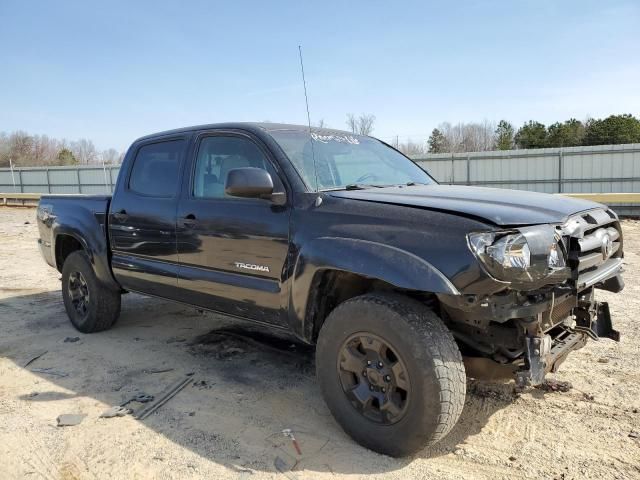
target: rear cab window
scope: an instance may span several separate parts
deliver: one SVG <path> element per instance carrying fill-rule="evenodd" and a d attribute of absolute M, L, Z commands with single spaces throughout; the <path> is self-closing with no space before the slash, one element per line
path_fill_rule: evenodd
<path fill-rule="evenodd" d="M 185 139 L 176 139 L 174 140 L 162 141 L 144 145 L 137 150 L 129 178 L 128 188 L 131 192 L 146 196 L 161 197 L 172 197 L 176 195 L 179 183 L 180 162 L 186 145 Z"/>

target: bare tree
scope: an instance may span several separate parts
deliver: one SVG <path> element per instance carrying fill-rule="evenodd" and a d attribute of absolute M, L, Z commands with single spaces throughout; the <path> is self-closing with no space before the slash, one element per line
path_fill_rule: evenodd
<path fill-rule="evenodd" d="M 445 122 L 439 125 L 437 129 L 443 134 L 446 140 L 444 143 L 447 147 L 447 152 L 462 152 L 483 151 L 492 150 L 494 143 L 494 132 L 496 127 L 494 123 L 486 120 L 482 122 L 459 123 L 455 125 Z"/>
<path fill-rule="evenodd" d="M 76 158 L 80 164 L 88 164 L 96 162 L 98 157 L 98 153 L 92 141 L 87 139 L 81 139 L 71 143 L 71 150 Z"/>
<path fill-rule="evenodd" d="M 23 131 L 17 131 L 10 134 L 8 139 L 9 149 L 9 156 L 15 165 L 31 165 L 32 159 L 33 137 Z"/>
<path fill-rule="evenodd" d="M 113 148 L 109 148 L 111 149 L 104 150 L 101 154 L 101 158 L 103 163 L 106 164 L 118 164 L 119 162 L 120 157 L 120 153 L 116 150 Z"/>
<path fill-rule="evenodd" d="M 48 165 L 85 164 L 96 162 L 105 157 L 107 163 L 121 163 L 122 154 L 114 149 L 107 149 L 99 155 L 92 141 L 85 139 L 70 143 L 63 139 L 59 140 L 45 135 L 31 135 L 23 131 L 17 131 L 10 133 L 0 132 L 0 167 L 9 167 L 9 158 L 16 166 L 39 166 Z"/>
<path fill-rule="evenodd" d="M 403 153 L 408 156 L 421 155 L 427 152 L 427 148 L 425 146 L 424 142 L 421 143 L 415 142 L 409 139 L 404 143 L 400 143 L 397 148 Z"/>
<path fill-rule="evenodd" d="M 4 132 L 0 132 L 0 168 L 9 166 L 10 151 L 9 146 L 8 139 L 8 135 Z"/>
<path fill-rule="evenodd" d="M 60 142 L 45 135 L 33 135 L 33 140 L 30 165 L 48 165 L 56 163 L 56 157 L 59 150 Z"/>
<path fill-rule="evenodd" d="M 365 135 L 370 135 L 373 131 L 376 118 L 375 115 L 369 114 L 362 114 L 356 118 L 354 114 L 348 113 L 346 121 L 347 125 L 352 132 L 356 134 Z"/>
<path fill-rule="evenodd" d="M 324 119 L 320 119 L 317 123 L 317 127 L 320 128 L 328 128 L 328 126 L 325 121 Z"/>
<path fill-rule="evenodd" d="M 352 132 L 353 134 L 357 133 L 358 127 L 358 122 L 354 114 L 350 113 L 346 115 L 348 116 L 346 121 L 347 125 Z"/>
<path fill-rule="evenodd" d="M 371 114 L 364 114 L 359 117 L 359 133 L 362 135 L 370 135 L 373 131 L 375 121 L 376 117 Z"/>

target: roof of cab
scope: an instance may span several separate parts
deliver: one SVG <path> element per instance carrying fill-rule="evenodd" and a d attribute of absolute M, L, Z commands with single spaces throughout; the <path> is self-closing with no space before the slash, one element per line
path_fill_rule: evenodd
<path fill-rule="evenodd" d="M 267 132 L 282 130 L 305 131 L 309 130 L 308 125 L 285 124 L 281 123 L 259 122 L 230 122 L 228 123 L 219 123 L 198 125 L 163 131 L 143 136 L 137 139 L 135 142 L 159 137 L 191 132 L 199 130 L 218 129 L 228 129 L 259 130 Z M 353 135 L 352 133 L 335 129 L 312 127 L 312 130 L 316 131 L 329 132 L 328 131 L 345 133 Z"/>

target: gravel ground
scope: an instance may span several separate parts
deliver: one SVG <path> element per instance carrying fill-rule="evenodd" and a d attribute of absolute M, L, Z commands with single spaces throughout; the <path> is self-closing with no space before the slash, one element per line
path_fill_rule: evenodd
<path fill-rule="evenodd" d="M 640 337 L 637 326 L 640 307 L 640 222 L 625 221 L 626 289 L 618 296 L 599 291 L 599 298 L 609 300 L 615 325 L 622 333 L 621 344 L 606 340 L 591 343 L 570 356 L 554 379 L 572 382 L 573 388 L 566 392 L 533 389 L 515 395 L 512 384 L 496 385 L 471 382 L 462 418 L 449 437 L 437 447 L 398 461 L 360 448 L 344 434 L 325 408 L 314 379 L 313 353 L 283 340 L 266 339 L 255 329 L 250 338 L 237 335 L 239 323 L 220 315 L 202 314 L 191 308 L 135 295 L 124 296 L 122 316 L 112 330 L 94 335 L 82 335 L 71 327 L 61 303 L 59 273 L 45 265 L 37 251 L 34 209 L 0 208 L 0 478 L 90 479 L 183 478 L 378 478 L 496 479 L 500 478 L 617 479 L 640 478 Z M 99 418 L 100 413 L 140 392 L 157 395 L 192 371 L 193 382 L 146 420 L 139 421 L 130 416 L 109 419 Z M 60 414 L 86 414 L 79 426 L 57 427 L 55 421 Z M 303 455 L 298 455 L 280 431 L 293 428 Z M 145 406 L 133 402 L 134 410 Z"/>

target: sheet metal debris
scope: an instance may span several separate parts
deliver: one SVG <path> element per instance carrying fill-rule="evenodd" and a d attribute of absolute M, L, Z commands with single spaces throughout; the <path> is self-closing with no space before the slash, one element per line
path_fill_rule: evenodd
<path fill-rule="evenodd" d="M 118 405 L 110 408 L 103 412 L 98 418 L 108 418 L 121 417 L 131 413 L 130 409 Z"/>
<path fill-rule="evenodd" d="M 27 367 L 28 366 L 32 363 L 40 358 L 48 352 L 49 351 L 45 350 L 35 355 L 28 360 L 23 366 L 23 367 Z"/>
<path fill-rule="evenodd" d="M 48 368 L 33 368 L 29 371 L 36 373 L 40 373 L 59 377 L 67 377 L 68 375 L 67 373 L 59 371 L 54 370 L 50 367 L 46 367 Z"/>
<path fill-rule="evenodd" d="M 85 414 L 63 414 L 57 417 L 57 427 L 70 426 L 74 426 L 80 424 L 87 415 Z"/>
<path fill-rule="evenodd" d="M 169 372 L 174 370 L 174 368 L 161 368 L 159 369 L 152 369 L 144 370 L 144 373 L 153 374 L 164 373 Z"/>
<path fill-rule="evenodd" d="M 180 391 L 186 387 L 193 380 L 191 376 L 187 376 L 186 378 L 182 378 L 162 395 L 149 405 L 141 411 L 137 413 L 133 416 L 139 420 L 143 420 L 167 402 L 172 398 Z"/>
<path fill-rule="evenodd" d="M 154 396 L 141 392 L 132 397 L 121 404 L 120 405 L 122 408 L 132 402 L 145 403 L 146 403 L 150 402 L 154 400 Z"/>
<path fill-rule="evenodd" d="M 126 406 L 133 402 L 144 403 L 148 403 L 154 400 L 154 396 L 141 392 L 130 398 L 119 405 L 112 406 L 100 415 L 100 418 L 108 418 L 121 417 L 134 412 L 130 408 L 126 408 Z"/>

